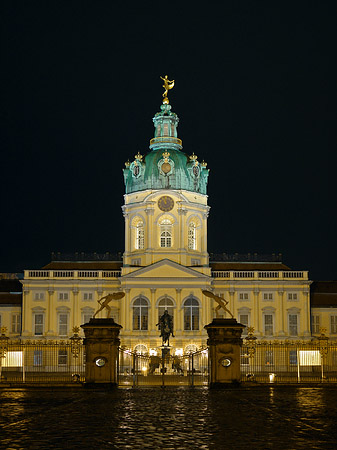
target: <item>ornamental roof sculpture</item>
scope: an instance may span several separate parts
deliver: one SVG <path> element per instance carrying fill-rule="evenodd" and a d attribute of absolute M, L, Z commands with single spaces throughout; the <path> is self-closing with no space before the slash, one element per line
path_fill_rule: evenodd
<path fill-rule="evenodd" d="M 164 77 L 160 77 L 164 82 L 164 86 L 163 101 L 159 112 L 156 113 L 153 119 L 155 130 L 155 135 L 150 141 L 150 152 L 143 156 L 138 152 L 133 161 L 127 161 L 123 170 L 126 193 L 130 193 L 148 189 L 163 189 L 186 190 L 203 194 L 207 194 L 207 185 L 209 170 L 206 162 L 199 163 L 197 157 L 193 152 L 190 156 L 182 151 L 182 142 L 177 135 L 177 128 L 179 120 L 177 114 L 171 111 L 171 106 L 167 97 L 168 91 L 173 88 L 175 81 L 170 81 L 167 75 Z"/>

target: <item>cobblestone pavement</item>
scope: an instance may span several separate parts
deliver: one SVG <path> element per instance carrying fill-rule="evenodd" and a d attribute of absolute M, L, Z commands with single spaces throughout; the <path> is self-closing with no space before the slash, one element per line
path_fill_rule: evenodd
<path fill-rule="evenodd" d="M 284 450 L 309 449 L 337 449 L 337 387 L 314 387 L 283 387 L 243 388 L 215 391 L 202 388 L 190 389 L 186 388 L 120 389 L 112 391 L 49 389 L 22 389 L 6 391 L 0 390 L 0 449 L 15 449 L 92 449 L 96 450 L 115 449 L 252 449 L 280 449 Z"/>

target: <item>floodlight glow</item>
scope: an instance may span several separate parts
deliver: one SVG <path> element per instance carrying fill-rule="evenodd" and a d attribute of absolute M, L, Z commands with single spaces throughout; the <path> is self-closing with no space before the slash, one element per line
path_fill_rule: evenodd
<path fill-rule="evenodd" d="M 321 365 L 321 355 L 319 351 L 320 350 L 303 350 L 298 352 L 299 354 L 299 365 L 304 366 L 317 366 Z"/>
<path fill-rule="evenodd" d="M 178 356 L 182 356 L 183 354 L 183 349 L 181 348 L 177 348 L 175 351 L 175 355 Z"/>
<path fill-rule="evenodd" d="M 5 358 L 5 362 L 4 366 L 7 367 L 23 367 L 23 352 L 21 351 L 8 351 L 6 356 Z"/>
<path fill-rule="evenodd" d="M 152 356 L 157 356 L 157 351 L 154 349 L 150 349 L 149 353 L 151 357 Z"/>
<path fill-rule="evenodd" d="M 269 376 L 269 382 L 272 383 L 275 381 L 275 375 L 276 377 L 275 373 L 270 373 Z"/>

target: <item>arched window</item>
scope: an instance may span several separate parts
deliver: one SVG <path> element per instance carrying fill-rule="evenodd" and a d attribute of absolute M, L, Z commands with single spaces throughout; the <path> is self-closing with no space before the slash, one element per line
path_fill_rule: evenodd
<path fill-rule="evenodd" d="M 196 344 L 189 344 L 185 347 L 184 354 L 188 354 L 197 352 L 198 348 Z"/>
<path fill-rule="evenodd" d="M 133 330 L 148 330 L 148 302 L 145 298 L 141 297 L 137 299 L 136 299 L 133 304 Z"/>
<path fill-rule="evenodd" d="M 169 314 L 173 317 L 173 315 L 174 301 L 167 297 L 165 297 L 161 299 L 158 304 L 158 321 L 159 323 L 159 318 L 164 314 L 165 310 L 167 310 Z"/>
<path fill-rule="evenodd" d="M 172 247 L 172 225 L 169 219 L 163 219 L 160 224 L 160 247 L 164 248 L 168 248 Z"/>
<path fill-rule="evenodd" d="M 188 298 L 184 303 L 184 330 L 187 331 L 198 330 L 199 328 L 199 304 L 197 300 L 193 298 Z"/>
<path fill-rule="evenodd" d="M 136 231 L 135 248 L 138 249 L 144 249 L 144 225 L 142 221 L 139 221 L 136 225 Z"/>
<path fill-rule="evenodd" d="M 192 222 L 189 224 L 188 231 L 188 249 L 195 250 L 196 250 L 196 226 L 194 222 Z"/>
<path fill-rule="evenodd" d="M 146 355 L 148 352 L 147 346 L 143 344 L 139 344 L 135 346 L 134 351 L 136 353 L 140 355 Z"/>

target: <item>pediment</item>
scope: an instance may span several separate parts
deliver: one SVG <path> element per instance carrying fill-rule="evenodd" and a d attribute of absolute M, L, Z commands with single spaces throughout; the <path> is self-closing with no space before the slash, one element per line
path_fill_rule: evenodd
<path fill-rule="evenodd" d="M 123 278 L 200 278 L 210 279 L 208 276 L 188 267 L 186 267 L 168 259 L 163 260 L 148 266 L 139 269 L 122 277 Z"/>

